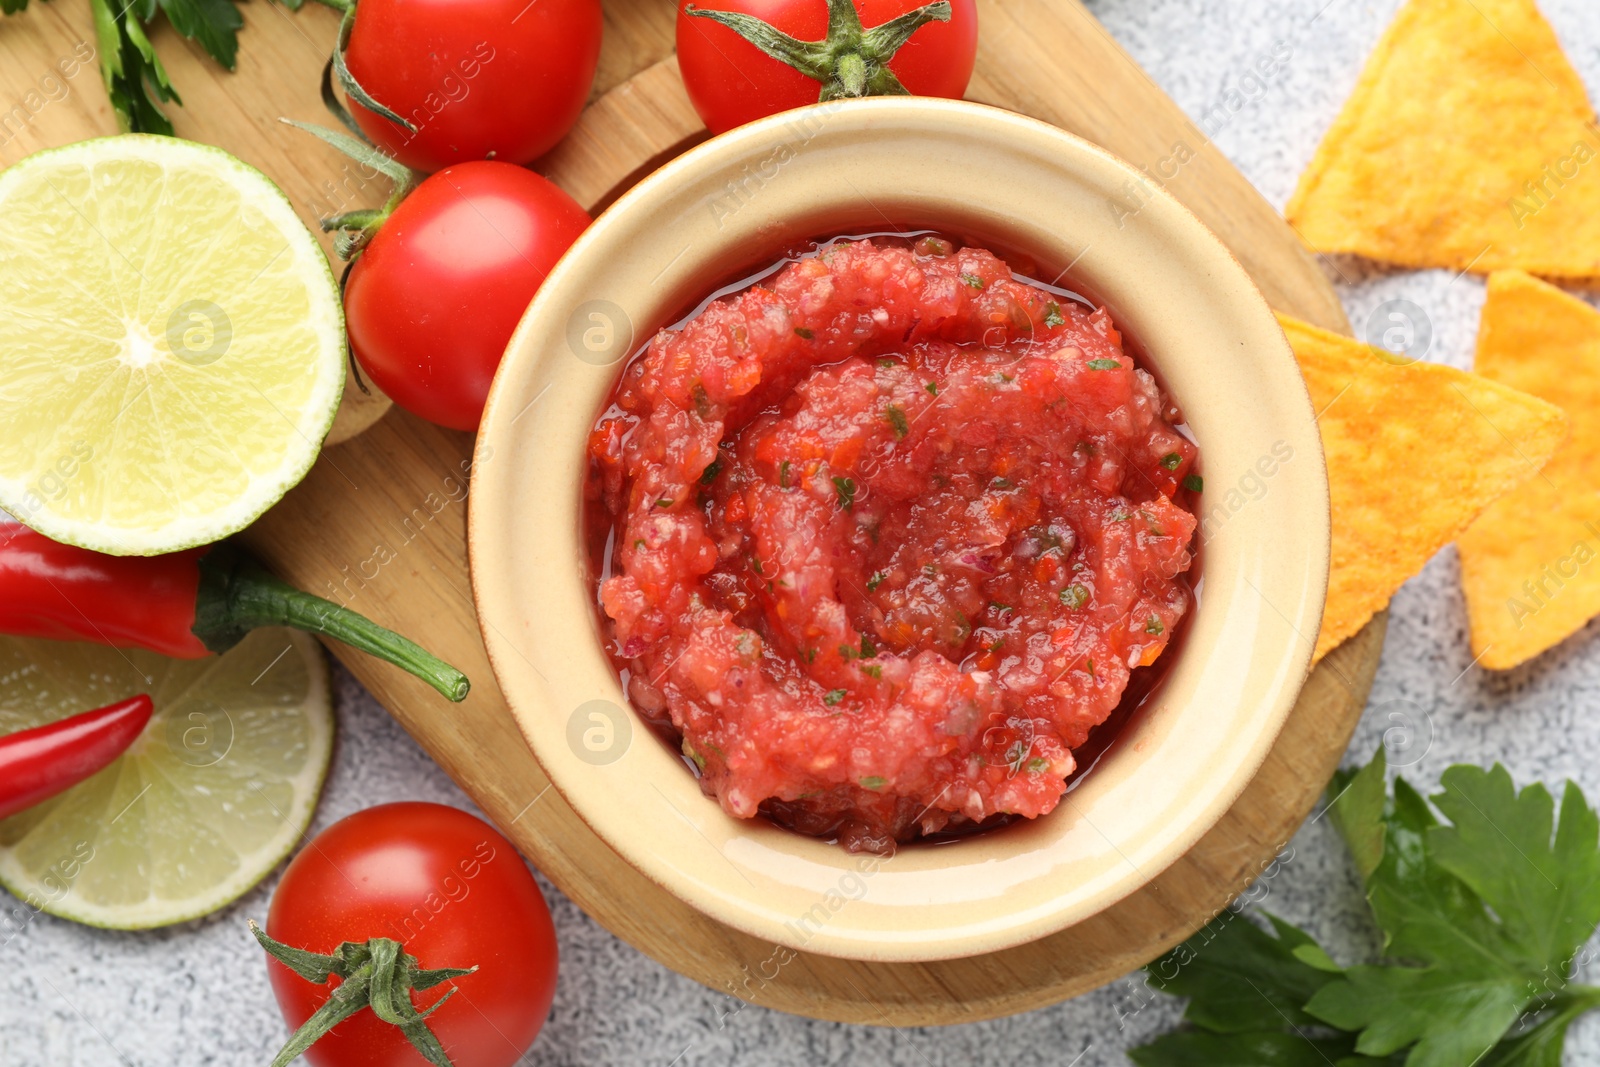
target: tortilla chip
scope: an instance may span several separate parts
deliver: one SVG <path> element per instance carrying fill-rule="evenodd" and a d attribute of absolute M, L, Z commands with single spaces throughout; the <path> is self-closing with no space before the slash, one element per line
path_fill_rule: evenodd
<path fill-rule="evenodd" d="M 1441 365 L 1399 360 L 1390 354 L 1282 315 L 1278 316 L 1298 360 L 1318 418 L 1329 474 L 1332 519 L 1332 553 L 1328 597 L 1314 655 L 1317 659 L 1355 633 L 1440 549 L 1456 539 L 1489 503 L 1532 477 L 1566 437 L 1567 420 L 1559 408 L 1497 382 Z"/>
<path fill-rule="evenodd" d="M 1470 620 L 1473 651 L 1483 667 L 1507 670 L 1560 643 L 1600 613 L 1600 437 L 1600 313 L 1579 300 L 1519 271 L 1492 275 L 1479 333 L 1475 369 L 1487 378 L 1544 398 L 1572 415 L 1572 434 L 1539 475 L 1492 505 L 1459 541 L 1463 584 Z"/>
<path fill-rule="evenodd" d="M 1484 273 L 1513 267 L 1552 277 L 1600 280 L 1600 128 L 1584 87 L 1532 0 L 1409 0 L 1370 58 L 1349 101 L 1319 148 L 1285 212 L 1310 247 L 1322 252 L 1353 253 L 1406 266 L 1446 268 Z"/>

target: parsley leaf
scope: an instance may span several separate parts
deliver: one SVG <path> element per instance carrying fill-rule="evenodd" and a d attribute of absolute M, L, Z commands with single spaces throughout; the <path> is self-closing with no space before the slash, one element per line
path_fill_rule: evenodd
<path fill-rule="evenodd" d="M 1369 904 L 1386 935 L 1385 956 L 1421 966 L 1359 966 L 1313 998 L 1306 1010 L 1341 1029 L 1361 1032 L 1359 1050 L 1380 1056 L 1415 1045 L 1407 1060 L 1408 1067 L 1438 1067 L 1475 1061 L 1495 1045 L 1536 1001 L 1552 975 L 1563 979 L 1572 956 L 1600 922 L 1600 822 L 1575 786 L 1568 785 L 1556 824 L 1553 797 L 1542 784 L 1516 791 L 1503 765 L 1490 769 L 1455 765 L 1442 775 L 1443 791 L 1431 801 L 1452 823 L 1441 825 L 1425 799 L 1400 778 L 1395 781 L 1393 801 L 1386 814 L 1382 857 L 1367 877 Z M 1370 829 L 1361 838 L 1370 862 Z"/>
<path fill-rule="evenodd" d="M 1439 866 L 1461 879 L 1500 918 L 1502 926 L 1517 947 L 1519 961 L 1533 969 L 1568 961 L 1600 922 L 1600 821 L 1576 786 L 1568 782 L 1562 801 L 1559 824 L 1555 824 L 1553 798 L 1543 785 L 1532 785 L 1516 793 L 1508 771 L 1498 764 L 1488 772 L 1472 766 L 1453 766 L 1442 775 L 1443 792 L 1432 800 L 1452 824 L 1430 831 L 1428 843 Z"/>
<path fill-rule="evenodd" d="M 238 46 L 238 31 L 243 25 L 243 20 L 233 0 L 159 0 L 162 9 L 175 30 L 185 37 L 195 41 L 229 72 L 235 69 Z"/>
<path fill-rule="evenodd" d="M 238 46 L 238 32 L 244 23 L 234 0 L 97 0 L 90 0 L 102 77 L 121 130 L 172 136 L 173 126 L 159 105 L 182 102 L 148 39 L 145 28 L 162 10 L 177 33 L 197 43 L 227 70 L 235 70 Z M 10 16 L 26 9 L 29 0 L 0 0 L 0 12 Z"/>
<path fill-rule="evenodd" d="M 155 17 L 155 0 L 123 7 L 112 0 L 91 0 L 103 77 L 119 126 L 125 131 L 172 135 L 173 127 L 159 106 L 159 102 L 182 103 L 144 31 L 141 20 Z"/>
<path fill-rule="evenodd" d="M 903 439 L 909 434 L 909 422 L 904 409 L 897 405 L 892 404 L 887 406 L 885 413 L 887 418 L 891 425 L 897 440 Z"/>
<path fill-rule="evenodd" d="M 1455 766 L 1443 773 L 1441 793 L 1426 799 L 1401 778 L 1388 791 L 1383 751 L 1359 772 L 1340 772 L 1330 785 L 1329 815 L 1352 851 L 1375 920 L 1384 933 L 1383 962 L 1341 969 L 1304 933 L 1273 918 L 1275 937 L 1228 912 L 1147 969 L 1152 987 L 1191 999 L 1184 1016 L 1192 1029 L 1166 1035 L 1129 1054 L 1142 1067 L 1197 1067 L 1202 1064 L 1403 1064 L 1407 1067 L 1559 1067 L 1566 1030 L 1577 1017 L 1600 1006 L 1600 989 L 1567 983 L 1572 960 L 1600 923 L 1600 820 L 1576 787 L 1568 783 L 1559 806 L 1543 784 L 1517 790 L 1504 767 Z"/>
<path fill-rule="evenodd" d="M 853 479 L 841 476 L 835 476 L 831 479 L 836 491 L 837 503 L 841 509 L 848 512 L 852 511 L 857 487 Z"/>
<path fill-rule="evenodd" d="M 1315 944 L 1310 937 L 1284 921 L 1268 916 L 1276 935 L 1270 934 L 1241 914 L 1228 909 L 1204 929 L 1148 967 L 1148 981 L 1152 987 L 1173 995 L 1191 997 L 1184 1019 L 1214 1032 L 1232 1034 L 1259 1030 L 1280 1017 L 1289 1026 L 1315 1025 L 1317 1021 L 1304 1011 L 1305 1003 L 1338 975 L 1313 966 L 1296 956 L 1296 950 Z"/>

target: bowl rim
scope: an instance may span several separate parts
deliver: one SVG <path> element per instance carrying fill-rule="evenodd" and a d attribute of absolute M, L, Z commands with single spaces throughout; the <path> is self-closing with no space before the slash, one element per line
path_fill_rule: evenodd
<path fill-rule="evenodd" d="M 590 811 L 586 794 L 542 756 L 538 714 L 522 707 L 524 694 L 501 682 L 505 698 L 536 760 L 577 817 L 602 841 L 651 882 L 717 920 L 748 934 L 799 950 L 854 959 L 914 962 L 970 956 L 1023 944 L 1085 920 L 1142 888 L 1189 850 L 1227 813 L 1259 770 L 1295 704 L 1312 666 L 1313 638 L 1299 641 L 1283 659 L 1284 675 L 1293 677 L 1271 702 L 1267 721 L 1225 781 L 1162 847 L 1160 864 L 1145 865 L 1071 914 L 1013 923 L 1004 934 L 967 937 L 944 947 L 914 945 L 864 946 L 858 938 L 817 937 L 797 946 L 768 920 L 726 907 L 724 902 L 682 878 L 673 863 L 661 861 L 633 837 L 614 833 Z M 493 457 L 496 439 L 508 434 L 498 418 L 516 352 L 536 360 L 542 343 L 532 336 L 533 326 L 554 304 L 564 282 L 593 245 L 602 243 L 612 220 L 640 210 L 699 167 L 748 158 L 747 148 L 769 148 L 771 132 L 821 110 L 849 116 L 843 125 L 857 126 L 898 113 L 981 117 L 998 128 L 1007 124 L 1054 140 L 1093 165 L 1110 167 L 1146 188 L 1150 197 L 1184 217 L 1183 225 L 1214 254 L 1219 253 L 1244 282 L 1253 311 L 1276 324 L 1272 310 L 1233 252 L 1189 209 L 1161 187 L 1151 188 L 1144 174 L 1096 144 L 1047 123 L 1008 110 L 964 101 L 896 97 L 849 101 L 843 113 L 838 103 L 815 105 L 763 119 L 696 145 L 646 176 L 603 211 L 552 272 L 519 323 L 494 384 L 474 450 L 474 472 Z M 479 488 L 489 480 L 473 477 L 467 514 L 473 600 L 496 682 L 506 678 L 510 657 L 521 655 L 494 623 L 506 592 L 490 576 L 497 568 L 483 557 L 494 505 Z M 1321 559 L 1320 576 L 1305 592 L 1301 610 L 1314 601 L 1313 621 L 1320 618 L 1327 587 L 1331 532 L 1327 507 L 1322 508 L 1308 552 Z M 1325 505 L 1327 500 L 1326 468 L 1311 402 L 1302 378 L 1298 387 L 1308 425 L 1314 472 Z M 612 365 L 612 383 L 648 340 L 641 331 L 632 347 Z M 1289 367 L 1295 360 L 1279 329 L 1278 336 Z M 723 814 L 713 799 L 704 798 L 715 814 Z"/>

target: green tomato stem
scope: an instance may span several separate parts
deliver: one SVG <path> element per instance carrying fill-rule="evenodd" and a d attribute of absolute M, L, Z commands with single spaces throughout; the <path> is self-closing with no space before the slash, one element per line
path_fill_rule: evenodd
<path fill-rule="evenodd" d="M 423 970 L 400 942 L 386 938 L 372 938 L 365 942 L 342 942 L 332 954 L 317 954 L 274 940 L 253 921 L 248 924 L 254 937 L 270 955 L 300 977 L 315 984 L 324 984 L 335 975 L 341 979 L 326 1001 L 294 1034 L 273 1060 L 270 1067 L 285 1067 L 346 1018 L 368 1007 L 381 1021 L 397 1026 L 416 1050 L 434 1067 L 455 1067 L 437 1037 L 424 1021 L 457 991 L 453 988 L 422 1013 L 418 1011 L 410 999 L 412 990 L 425 990 L 447 980 L 471 975 L 478 967 Z"/>
<path fill-rule="evenodd" d="M 701 9 L 690 3 L 683 9 L 687 15 L 708 19 L 728 27 L 768 56 L 821 83 L 820 101 L 876 95 L 910 95 L 887 64 L 918 29 L 931 22 L 949 22 L 953 15 L 949 0 L 939 0 L 872 28 L 864 28 L 852 0 L 828 0 L 829 22 L 825 39 L 813 42 L 800 41 L 757 17 L 743 13 Z"/>

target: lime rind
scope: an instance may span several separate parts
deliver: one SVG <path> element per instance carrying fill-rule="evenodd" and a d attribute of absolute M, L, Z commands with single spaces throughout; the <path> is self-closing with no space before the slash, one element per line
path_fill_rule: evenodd
<path fill-rule="evenodd" d="M 91 140 L 31 155 L 0 174 L 0 352 L 0 422 L 8 426 L 0 448 L 0 508 L 56 540 L 114 554 L 155 554 L 214 542 L 246 526 L 306 475 L 335 419 L 345 380 L 346 346 L 342 305 L 329 260 L 281 190 L 257 170 L 214 147 L 169 138 L 132 134 Z M 233 307 L 225 357 L 209 358 L 219 330 L 208 309 Z"/>

